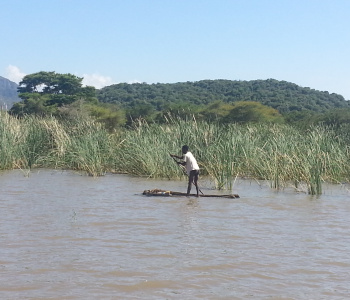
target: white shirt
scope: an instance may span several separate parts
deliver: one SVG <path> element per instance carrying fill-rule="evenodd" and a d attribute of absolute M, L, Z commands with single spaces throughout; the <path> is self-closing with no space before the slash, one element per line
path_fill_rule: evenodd
<path fill-rule="evenodd" d="M 186 164 L 186 169 L 188 176 L 192 170 L 199 170 L 199 167 L 196 160 L 192 154 L 191 152 L 186 152 L 188 153 L 184 154 L 183 159 Z"/>

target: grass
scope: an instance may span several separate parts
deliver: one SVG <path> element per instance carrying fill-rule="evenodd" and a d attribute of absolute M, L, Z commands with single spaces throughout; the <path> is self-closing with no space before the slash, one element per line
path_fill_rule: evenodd
<path fill-rule="evenodd" d="M 18 120 L 13 118 L 9 116 L 6 112 L 0 111 L 0 169 L 10 169 L 17 168 L 22 166 L 21 159 L 22 158 L 21 151 L 21 143 L 23 139 L 23 135 L 21 131 L 21 124 Z"/>
<path fill-rule="evenodd" d="M 29 168 L 41 167 L 69 169 L 83 171 L 92 176 L 100 176 L 108 172 L 117 172 L 156 178 L 181 178 L 185 176 L 182 171 L 169 155 L 169 153 L 180 154 L 181 145 L 187 144 L 197 159 L 201 168 L 201 174 L 211 177 L 217 189 L 232 189 L 234 180 L 237 176 L 269 181 L 271 188 L 280 189 L 291 186 L 298 190 L 305 186 L 308 194 L 322 194 L 322 182 L 330 182 L 334 183 L 349 182 L 350 174 L 350 154 L 348 130 L 319 126 L 302 131 L 290 126 L 282 125 L 242 125 L 232 124 L 225 126 L 213 123 L 198 122 L 194 119 L 184 120 L 168 116 L 168 123 L 163 125 L 149 124 L 140 120 L 134 123 L 133 128 L 125 129 L 110 133 L 98 123 L 91 120 L 80 120 L 62 122 L 54 118 L 41 118 L 29 116 L 19 120 L 1 111 L 0 116 L 0 169 Z"/>

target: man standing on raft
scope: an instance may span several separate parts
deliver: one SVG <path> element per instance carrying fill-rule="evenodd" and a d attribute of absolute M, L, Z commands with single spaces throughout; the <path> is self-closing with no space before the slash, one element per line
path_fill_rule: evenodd
<path fill-rule="evenodd" d="M 199 194 L 198 182 L 199 172 L 199 167 L 196 160 L 192 154 L 192 153 L 188 151 L 189 149 L 190 148 L 186 145 L 185 144 L 182 148 L 183 157 L 182 155 L 182 157 L 175 155 L 170 154 L 171 157 L 184 160 L 182 161 L 184 162 L 177 162 L 177 163 L 186 167 L 186 170 L 189 177 L 187 193 L 187 196 L 189 196 L 191 191 L 192 183 L 195 185 L 197 194 L 196 195 L 198 198 Z"/>

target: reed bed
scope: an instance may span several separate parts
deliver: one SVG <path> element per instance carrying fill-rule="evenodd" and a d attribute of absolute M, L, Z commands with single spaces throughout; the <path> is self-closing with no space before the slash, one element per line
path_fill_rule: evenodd
<path fill-rule="evenodd" d="M 4 111 L 0 111 L 0 170 L 18 168 L 22 166 L 21 157 L 22 159 L 21 150 L 21 143 L 23 139 L 23 135 L 21 129 L 22 127 L 20 122 L 16 119 L 11 117 Z"/>
<path fill-rule="evenodd" d="M 156 178 L 180 178 L 185 176 L 182 171 L 169 155 L 171 153 L 180 155 L 181 146 L 187 143 L 197 159 L 201 168 L 201 174 L 211 177 L 217 189 L 232 189 L 234 179 L 238 177 L 248 177 L 270 182 L 271 188 L 280 189 L 292 186 L 298 190 L 304 190 L 310 194 L 322 194 L 322 182 L 338 183 L 350 181 L 350 155 L 348 131 L 329 127 L 317 126 L 304 131 L 285 125 L 223 125 L 212 123 L 198 122 L 194 119 L 183 120 L 179 118 L 168 117 L 168 122 L 162 125 L 152 124 L 139 120 L 129 129 L 123 129 L 110 133 L 94 120 L 59 121 L 54 118 L 39 118 L 29 116 L 19 120 L 1 111 L 0 118 L 0 169 L 29 168 L 41 167 L 69 169 L 84 171 L 91 176 L 99 176 L 109 172 L 125 173 Z"/>
<path fill-rule="evenodd" d="M 305 190 L 311 194 L 322 194 L 322 182 L 340 183 L 349 181 L 349 142 L 330 127 L 313 127 L 306 131 L 301 131 L 291 126 L 279 125 L 252 125 L 242 126 L 235 124 L 224 126 L 218 124 L 198 123 L 194 120 L 172 120 L 168 125 L 152 125 L 141 122 L 135 125 L 134 129 L 125 133 L 123 164 L 119 166 L 124 172 L 155 177 L 167 177 L 172 178 L 181 176 L 181 170 L 169 159 L 168 154 L 179 150 L 183 144 L 188 144 L 200 163 L 201 173 L 210 176 L 218 189 L 231 189 L 233 180 L 238 176 L 270 181 L 271 188 L 280 189 L 291 186 L 298 190 Z"/>
<path fill-rule="evenodd" d="M 45 162 L 45 166 L 50 167 L 72 169 L 87 172 L 88 175 L 95 176 L 100 176 L 111 170 L 111 166 L 113 165 L 114 145 L 112 142 L 112 137 L 102 125 L 91 120 L 87 120 L 76 122 L 72 122 L 61 123 L 54 119 L 52 119 L 44 122 L 45 126 L 51 133 L 51 142 L 52 146 Z"/>
<path fill-rule="evenodd" d="M 72 122 L 60 122 L 54 118 L 41 118 L 30 116 L 20 119 L 12 117 L 2 112 L 0 120 L 0 169 L 12 169 L 19 168 L 23 169 L 40 168 L 54 168 L 71 169 L 83 171 L 92 176 L 100 176 L 111 170 L 114 160 L 114 151 L 113 136 L 98 123 L 91 120 Z"/>

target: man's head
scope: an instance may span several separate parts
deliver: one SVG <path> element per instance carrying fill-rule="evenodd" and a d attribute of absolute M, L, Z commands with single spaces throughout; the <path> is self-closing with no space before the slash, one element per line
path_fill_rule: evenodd
<path fill-rule="evenodd" d="M 185 146 L 182 146 L 182 153 L 185 154 L 188 152 L 189 148 L 187 145 L 183 145 Z"/>

